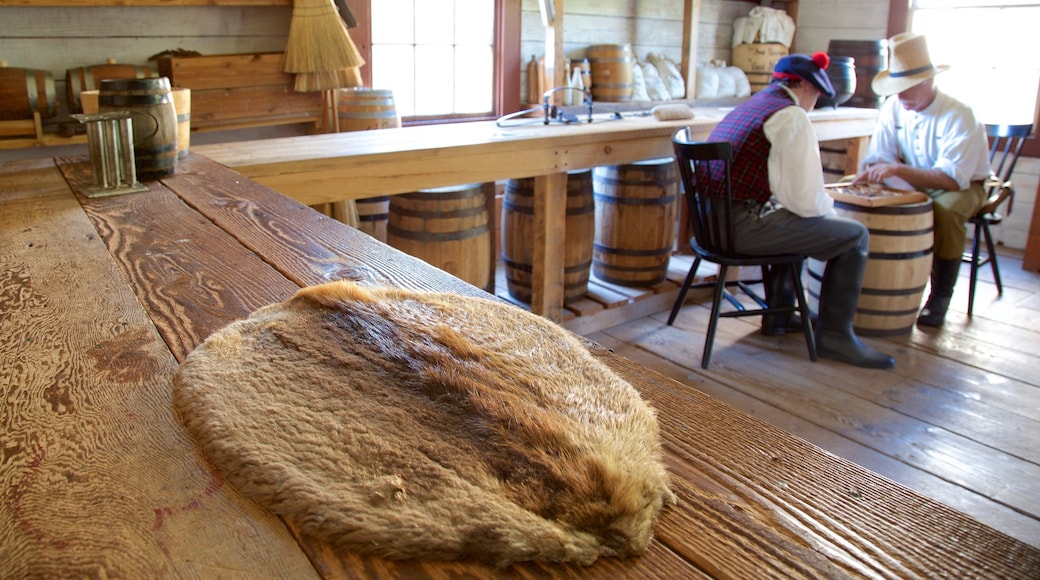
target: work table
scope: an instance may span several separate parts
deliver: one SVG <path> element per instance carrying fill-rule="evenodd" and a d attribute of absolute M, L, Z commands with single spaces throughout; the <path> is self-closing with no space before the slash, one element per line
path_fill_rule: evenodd
<path fill-rule="evenodd" d="M 173 176 L 151 184 L 148 192 L 90 200 L 75 192 L 91 180 L 85 158 L 9 163 L 0 169 L 0 252 L 4 264 L 0 287 L 0 379 L 5 395 L 0 466 L 0 560 L 5 577 L 366 577 L 799 578 L 880 577 L 1026 578 L 1040 570 L 1040 551 L 968 517 L 589 342 L 589 351 L 635 387 L 658 412 L 666 462 L 679 503 L 664 510 L 647 554 L 630 560 L 603 559 L 588 567 L 528 563 L 500 570 L 472 563 L 394 562 L 342 552 L 299 534 L 293 522 L 279 519 L 240 494 L 207 460 L 181 424 L 172 407 L 172 377 L 180 361 L 211 333 L 261 307 L 291 297 L 300 287 L 340 279 L 407 288 L 486 296 L 482 291 L 198 155 L 191 155 Z"/>
<path fill-rule="evenodd" d="M 563 259 L 567 171 L 599 166 L 623 164 L 648 159 L 672 157 L 671 135 L 681 127 L 692 126 L 695 137 L 706 138 L 730 107 L 696 107 L 693 119 L 659 121 L 653 116 L 638 117 L 627 111 L 622 120 L 609 120 L 609 114 L 595 114 L 593 123 L 544 123 L 538 118 L 522 118 L 502 128 L 494 121 L 433 125 L 250 141 L 195 147 L 193 151 L 231 168 L 264 185 L 308 205 L 404 193 L 427 188 L 529 177 L 535 177 L 534 256 L 532 267 L 532 311 L 559 322 L 563 308 Z M 868 139 L 878 115 L 875 109 L 823 108 L 809 113 L 820 141 Z"/>

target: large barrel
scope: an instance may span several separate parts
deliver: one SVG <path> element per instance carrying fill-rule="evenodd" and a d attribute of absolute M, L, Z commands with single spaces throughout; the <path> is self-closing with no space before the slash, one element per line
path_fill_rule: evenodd
<path fill-rule="evenodd" d="M 673 158 L 662 158 L 623 165 L 596 167 L 593 171 L 593 181 L 596 215 L 592 271 L 595 276 L 607 282 L 628 286 L 649 286 L 665 281 L 676 234 L 678 187 L 676 167 Z"/>
<path fill-rule="evenodd" d="M 108 79 L 151 78 L 157 76 L 148 66 L 127 64 L 117 64 L 114 60 L 110 60 L 104 64 L 99 64 L 82 67 L 67 69 L 65 80 L 66 84 L 65 89 L 69 113 L 89 112 L 83 109 L 80 94 L 84 91 L 96 90 L 100 88 L 100 81 Z"/>
<path fill-rule="evenodd" d="M 399 250 L 419 258 L 476 286 L 488 290 L 493 289 L 491 235 L 486 195 L 483 184 L 478 183 L 422 190 L 391 196 L 387 229 L 387 242 Z"/>
<path fill-rule="evenodd" d="M 34 113 L 39 113 L 41 118 L 54 117 L 56 110 L 56 97 L 54 80 L 51 72 L 43 70 L 19 68 L 0 67 L 0 120 L 18 120 L 34 118 Z"/>
<path fill-rule="evenodd" d="M 392 91 L 385 89 L 353 88 L 338 90 L 338 109 L 339 131 L 344 132 L 401 127 L 401 121 L 397 111 Z"/>
<path fill-rule="evenodd" d="M 835 207 L 838 214 L 859 221 L 868 227 L 870 234 L 869 257 L 854 321 L 854 331 L 863 336 L 893 336 L 909 333 L 915 324 L 924 290 L 930 276 L 934 242 L 932 200 L 917 203 L 876 207 L 862 206 L 836 201 Z M 807 291 L 811 309 L 817 312 L 824 267 L 824 263 L 810 258 L 807 269 L 808 273 Z"/>
<path fill-rule="evenodd" d="M 358 229 L 383 242 L 387 242 L 387 228 L 390 196 L 380 196 L 376 197 L 355 200 L 358 219 Z"/>
<path fill-rule="evenodd" d="M 100 112 L 128 110 L 131 114 L 133 132 L 135 163 L 138 178 L 142 180 L 155 180 L 175 173 L 178 156 L 177 147 L 177 117 L 168 77 L 159 78 L 102 80 L 98 96 L 98 107 Z"/>
<path fill-rule="evenodd" d="M 532 303 L 534 221 L 534 178 L 507 180 L 502 207 L 502 254 L 506 275 L 507 288 L 511 296 L 525 303 Z M 564 261 L 564 303 L 572 303 L 586 295 L 591 264 L 595 219 L 591 170 L 586 169 L 569 172 L 567 179 L 567 194 Z"/>
<path fill-rule="evenodd" d="M 595 100 L 604 101 L 626 101 L 631 100 L 634 87 L 634 73 L 635 57 L 630 44 L 608 44 L 606 45 L 595 45 L 588 47 L 586 56 L 590 64 L 591 93 Z"/>
<path fill-rule="evenodd" d="M 880 108 L 884 99 L 873 91 L 871 87 L 872 81 L 877 74 L 888 67 L 888 53 L 887 40 L 830 40 L 828 47 L 828 51 L 831 57 L 853 57 L 856 76 L 856 89 L 851 98 L 844 104 L 847 106 L 865 108 Z"/>

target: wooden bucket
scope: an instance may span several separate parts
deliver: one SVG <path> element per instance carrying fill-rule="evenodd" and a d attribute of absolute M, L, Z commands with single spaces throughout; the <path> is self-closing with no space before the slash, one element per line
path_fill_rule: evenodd
<path fill-rule="evenodd" d="M 608 282 L 628 286 L 649 286 L 665 281 L 676 236 L 678 187 L 676 167 L 673 158 L 662 158 L 624 165 L 596 167 L 593 171 L 594 196 L 596 205 L 596 224 L 594 240 L 592 273 L 597 277 Z"/>
<path fill-rule="evenodd" d="M 437 188 L 391 196 L 388 213 L 387 241 L 391 246 L 420 259 L 482 289 L 491 290 L 493 286 L 492 267 L 492 249 L 487 200 L 483 184 L 477 183 Z"/>
<path fill-rule="evenodd" d="M 355 200 L 359 223 L 358 229 L 383 242 L 387 242 L 387 230 L 390 195 Z"/>
<path fill-rule="evenodd" d="M 106 63 L 70 69 L 67 69 L 65 79 L 66 84 L 65 89 L 68 108 L 70 113 L 90 112 L 83 108 L 80 95 L 83 91 L 96 90 L 100 88 L 99 81 L 108 79 L 151 78 L 157 75 L 147 66 L 124 64 L 118 64 L 111 59 Z"/>
<path fill-rule="evenodd" d="M 932 199 L 917 203 L 876 207 L 867 207 L 836 201 L 835 208 L 839 215 L 859 221 L 868 227 L 870 233 L 869 256 L 862 290 L 854 320 L 854 330 L 861 336 L 892 336 L 906 334 L 913 328 L 921 305 L 922 296 L 930 276 L 934 244 Z M 806 286 L 811 310 L 817 312 L 825 263 L 809 258 L 807 267 L 808 277 Z"/>
<path fill-rule="evenodd" d="M 171 92 L 176 115 L 177 129 L 177 154 L 179 160 L 188 156 L 190 145 L 191 95 L 191 90 L 187 88 L 172 88 Z M 88 90 L 80 92 L 80 99 L 83 113 L 89 114 L 98 112 L 98 90 Z"/>
<path fill-rule="evenodd" d="M 507 288 L 511 296 L 528 304 L 532 302 L 534 218 L 534 178 L 507 180 L 502 207 L 502 255 L 506 273 Z M 568 172 L 565 245 L 564 256 L 564 303 L 571 303 L 586 296 L 592 257 L 592 248 L 595 225 L 595 217 L 591 169 Z"/>
<path fill-rule="evenodd" d="M 880 108 L 885 98 L 874 93 L 871 84 L 877 74 L 888 67 L 888 54 L 887 39 L 879 40 L 830 40 L 828 47 L 828 53 L 832 56 L 853 57 L 856 75 L 856 89 L 850 99 L 846 102 L 844 106 L 866 108 Z"/>
<path fill-rule="evenodd" d="M 48 118 L 54 116 L 56 111 L 56 96 L 54 80 L 51 72 L 43 70 L 19 68 L 0 67 L 0 120 L 13 120 L 34 119 L 34 113 L 39 113 L 40 118 Z"/>
<path fill-rule="evenodd" d="M 635 58 L 630 44 L 591 45 L 587 50 L 587 59 L 590 65 L 591 92 L 594 99 L 602 101 L 626 101 L 631 100 L 634 87 L 634 71 Z"/>
<path fill-rule="evenodd" d="M 133 131 L 135 163 L 138 179 L 143 181 L 158 179 L 175 173 L 178 156 L 177 145 L 177 117 L 169 81 L 166 77 L 141 79 L 113 79 L 101 81 L 98 98 L 99 112 L 128 110 L 131 114 Z"/>
<path fill-rule="evenodd" d="M 351 88 L 353 89 L 339 89 L 337 110 L 340 132 L 346 132 L 401 127 L 401 120 L 397 113 L 392 91 L 385 89 Z"/>

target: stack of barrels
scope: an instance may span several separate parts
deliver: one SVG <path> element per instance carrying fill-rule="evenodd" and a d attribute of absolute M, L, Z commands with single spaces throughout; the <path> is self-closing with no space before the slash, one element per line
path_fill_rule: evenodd
<path fill-rule="evenodd" d="M 8 121 L 33 119 L 37 113 L 41 119 L 55 117 L 57 105 L 54 80 L 51 72 L 43 70 L 12 67 L 7 66 L 7 61 L 0 61 L 0 121 Z"/>

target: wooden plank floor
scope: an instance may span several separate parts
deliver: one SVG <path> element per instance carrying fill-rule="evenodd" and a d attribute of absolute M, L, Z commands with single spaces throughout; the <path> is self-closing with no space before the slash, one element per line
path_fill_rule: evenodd
<path fill-rule="evenodd" d="M 709 371 L 699 368 L 709 305 L 702 301 L 687 301 L 674 326 L 666 326 L 667 312 L 660 312 L 587 335 L 597 342 L 811 442 L 966 513 L 1027 543 L 1040 545 L 1040 274 L 1023 271 L 1021 252 L 1007 251 L 1000 257 L 1005 290 L 999 300 L 988 269 L 980 278 L 973 320 L 967 318 L 968 267 L 963 267 L 947 323 L 941 330 L 914 330 L 906 337 L 865 339 L 868 343 L 895 356 L 898 365 L 893 370 L 861 369 L 832 361 L 810 362 L 801 336 L 765 337 L 758 333 L 758 318 L 721 320 Z"/>

